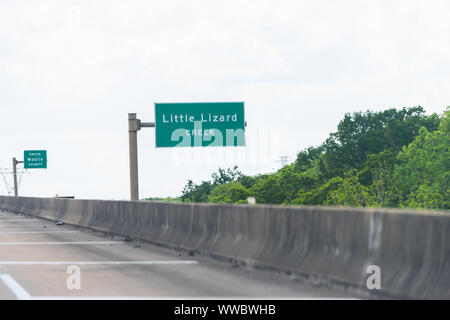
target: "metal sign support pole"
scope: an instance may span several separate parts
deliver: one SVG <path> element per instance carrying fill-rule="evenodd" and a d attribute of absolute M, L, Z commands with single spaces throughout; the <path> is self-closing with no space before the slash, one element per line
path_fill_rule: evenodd
<path fill-rule="evenodd" d="M 14 194 L 17 198 L 18 194 L 18 190 L 17 177 L 17 164 L 22 163 L 24 162 L 22 161 L 18 161 L 14 156 L 13 161 L 13 171 L 14 189 Z"/>
<path fill-rule="evenodd" d="M 130 198 L 133 202 L 139 200 L 139 192 L 138 169 L 138 162 L 137 139 L 137 132 L 143 127 L 154 127 L 156 123 L 143 123 L 136 117 L 136 113 L 129 113 L 128 116 L 129 147 L 130 174 Z"/>

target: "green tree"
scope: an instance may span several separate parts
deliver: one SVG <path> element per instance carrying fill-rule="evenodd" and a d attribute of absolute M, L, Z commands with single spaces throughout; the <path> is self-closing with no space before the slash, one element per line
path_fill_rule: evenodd
<path fill-rule="evenodd" d="M 215 186 L 228 183 L 229 182 L 234 182 L 238 180 L 243 176 L 241 172 L 238 170 L 238 166 L 234 166 L 233 168 L 228 168 L 227 170 L 220 168 L 219 167 L 218 171 L 212 174 L 212 185 Z"/>
<path fill-rule="evenodd" d="M 242 175 L 237 179 L 237 182 L 241 183 L 242 185 L 248 189 L 249 189 L 256 183 L 257 183 L 260 178 L 260 175 L 256 176 Z"/>
<path fill-rule="evenodd" d="M 397 153 L 391 150 L 386 150 L 376 154 L 369 154 L 363 168 L 358 173 L 358 179 L 360 183 L 368 188 L 369 196 L 370 197 L 369 204 L 371 206 L 386 207 L 395 206 L 395 197 L 392 191 L 392 175 L 394 166 L 396 162 Z"/>
<path fill-rule="evenodd" d="M 250 195 L 255 196 L 258 203 L 276 204 L 328 205 L 433 208 L 449 209 L 450 193 L 450 164 L 449 109 L 440 117 L 435 114 L 427 116 L 422 107 L 391 109 L 379 112 L 370 111 L 347 114 L 339 124 L 337 129 L 320 147 L 311 147 L 299 152 L 295 162 L 282 168 L 275 173 L 252 176 L 242 174 L 237 166 L 225 170 L 220 168 L 211 175 L 211 181 L 204 181 L 198 185 L 189 180 L 182 192 L 181 201 L 238 203 L 243 202 Z"/>
<path fill-rule="evenodd" d="M 232 168 L 226 169 L 219 168 L 217 172 L 215 172 L 211 175 L 212 181 L 203 181 L 199 185 L 195 184 L 192 180 L 188 180 L 187 184 L 185 186 L 182 191 L 181 200 L 184 202 L 208 202 L 210 193 L 216 186 L 236 181 L 244 175 L 239 171 L 237 165 Z"/>
<path fill-rule="evenodd" d="M 327 179 L 336 176 L 341 176 L 345 172 L 352 169 L 361 170 L 369 154 L 377 154 L 385 150 L 390 150 L 396 152 L 400 151 L 402 147 L 409 144 L 418 133 L 420 128 L 424 127 L 431 131 L 437 129 L 439 125 L 439 116 L 435 114 L 426 117 L 424 108 L 420 107 L 404 108 L 400 110 L 390 109 L 379 112 L 368 111 L 364 113 L 358 112 L 352 115 L 346 114 L 343 120 L 339 123 L 337 131 L 331 134 L 323 145 L 324 151 L 320 158 L 322 175 L 323 173 Z"/>
<path fill-rule="evenodd" d="M 450 145 L 449 116 L 450 112 L 448 109 L 443 116 L 438 130 L 430 133 L 424 126 L 420 129 L 419 134 L 413 142 L 402 150 L 398 155 L 398 164 L 395 166 L 393 174 L 393 187 L 394 191 L 397 196 L 397 202 L 400 206 L 407 207 L 432 208 L 439 208 L 450 209 Z"/>
<path fill-rule="evenodd" d="M 384 175 L 388 173 L 392 173 L 394 166 L 396 162 L 397 152 L 390 150 L 386 150 L 376 154 L 368 154 L 363 167 L 358 173 L 358 177 L 360 181 L 363 185 L 367 186 L 373 183 L 374 179 L 378 178 L 381 174 L 382 176 L 384 171 Z"/>
<path fill-rule="evenodd" d="M 211 191 L 209 198 L 209 202 L 216 203 L 245 203 L 250 193 L 248 189 L 243 186 L 238 182 L 229 182 L 229 183 L 218 185 Z"/>
<path fill-rule="evenodd" d="M 261 177 L 258 182 L 253 185 L 250 190 L 251 195 L 254 195 L 258 203 L 271 204 L 281 204 L 284 198 L 281 189 L 280 179 L 273 175 L 266 175 Z"/>
<path fill-rule="evenodd" d="M 429 181 L 420 185 L 415 192 L 412 192 L 409 196 L 407 200 L 403 205 L 410 208 L 416 208 L 439 209 L 443 208 L 445 209 L 449 209 L 448 203 L 444 197 L 450 198 L 450 194 L 447 189 L 446 195 L 441 193 L 437 184 L 431 184 Z"/>
<path fill-rule="evenodd" d="M 343 206 L 364 207 L 368 206 L 369 202 L 369 195 L 368 188 L 359 183 L 357 172 L 354 168 L 345 174 L 341 184 L 337 189 L 331 191 L 328 196 L 324 204 L 339 206 Z"/>
<path fill-rule="evenodd" d="M 315 170 L 311 167 L 306 170 L 301 172 L 297 170 L 295 164 L 291 164 L 284 167 L 278 171 L 275 175 L 279 182 L 281 191 L 281 196 L 280 200 L 282 204 L 287 204 L 291 202 L 296 198 L 298 193 L 300 190 L 307 191 L 318 185 L 317 177 L 315 174 Z"/>
<path fill-rule="evenodd" d="M 305 171 L 311 168 L 316 160 L 317 160 L 324 151 L 324 145 L 317 147 L 310 147 L 301 151 L 297 154 L 297 157 L 295 162 L 295 168 L 299 171 Z"/>
<path fill-rule="evenodd" d="M 208 202 L 208 197 L 213 187 L 210 181 L 203 181 L 200 185 L 194 184 L 192 180 L 188 180 L 188 182 L 184 188 L 182 192 L 181 199 L 184 202 Z"/>
<path fill-rule="evenodd" d="M 340 188 L 344 180 L 340 177 L 334 177 L 325 183 L 309 191 L 300 190 L 297 195 L 297 198 L 292 201 L 291 200 L 291 204 L 302 205 L 321 205 L 326 204 L 330 193 Z"/>

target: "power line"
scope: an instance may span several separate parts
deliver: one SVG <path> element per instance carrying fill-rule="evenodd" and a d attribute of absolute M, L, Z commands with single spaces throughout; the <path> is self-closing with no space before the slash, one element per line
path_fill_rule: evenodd
<path fill-rule="evenodd" d="M 6 176 L 7 175 L 2 172 L 0 172 L 1 175 L 5 184 L 7 191 L 8 195 L 11 195 L 13 188 L 7 181 Z"/>
<path fill-rule="evenodd" d="M 0 173 L 4 182 L 8 195 L 10 195 L 14 193 L 14 186 L 12 186 L 9 182 L 8 184 L 8 179 L 9 175 L 13 176 L 14 172 L 12 168 L 0 168 Z M 23 174 L 27 173 L 28 174 L 30 173 L 26 170 L 20 170 L 16 172 L 17 175 L 19 175 L 18 188 L 20 187 L 23 175 Z"/>

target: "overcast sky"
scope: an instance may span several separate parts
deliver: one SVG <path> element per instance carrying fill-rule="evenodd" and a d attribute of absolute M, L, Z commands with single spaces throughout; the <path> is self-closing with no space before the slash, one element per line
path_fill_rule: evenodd
<path fill-rule="evenodd" d="M 139 132 L 140 197 L 179 195 L 188 178 L 198 182 L 209 177 L 219 166 L 228 167 L 238 164 L 248 175 L 279 169 L 278 157 L 287 156 L 293 161 L 297 152 L 306 147 L 319 144 L 333 131 L 346 112 L 408 107 L 421 105 L 430 113 L 441 113 L 450 102 L 450 0 L 416 1 L 412 0 L 244 1 L 189 1 L 41 0 L 37 1 L 0 0 L 0 168 L 11 168 L 13 155 L 22 161 L 24 150 L 48 150 L 48 170 L 27 170 L 21 181 L 20 194 L 30 196 L 74 195 L 79 198 L 124 199 L 129 198 L 129 176 L 127 114 L 134 111 L 142 121 L 154 121 L 154 102 L 244 101 L 247 124 L 247 148 L 155 149 L 154 129 L 146 128 Z M 7 189 L 0 180 L 0 194 L 7 194 Z"/>

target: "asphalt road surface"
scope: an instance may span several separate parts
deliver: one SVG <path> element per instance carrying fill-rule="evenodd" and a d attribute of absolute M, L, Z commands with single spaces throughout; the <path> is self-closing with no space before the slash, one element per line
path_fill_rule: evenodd
<path fill-rule="evenodd" d="M 0 212 L 0 299 L 202 299 L 351 299 L 359 297 L 340 290 L 323 287 L 319 287 L 272 272 L 232 267 L 228 264 L 166 249 L 144 243 L 128 242 L 122 237 L 106 235 L 102 233 L 65 225 L 58 226 L 53 222 L 8 212 Z"/>

